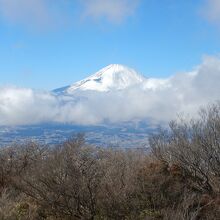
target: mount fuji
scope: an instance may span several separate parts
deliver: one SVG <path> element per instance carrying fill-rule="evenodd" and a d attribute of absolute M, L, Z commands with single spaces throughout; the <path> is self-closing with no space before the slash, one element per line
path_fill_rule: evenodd
<path fill-rule="evenodd" d="M 73 94 L 77 91 L 90 91 L 103 92 L 107 92 L 115 90 L 122 90 L 129 87 L 135 86 L 144 82 L 148 79 L 145 77 L 135 71 L 135 70 L 125 66 L 117 64 L 112 64 L 102 69 L 89 77 L 75 83 L 69 86 L 64 87 L 53 90 L 53 92 L 57 93 L 58 94 L 69 94 L 69 95 Z"/>
<path fill-rule="evenodd" d="M 125 89 L 131 88 L 136 86 L 144 90 L 154 90 L 163 88 L 169 86 L 169 79 L 164 79 L 148 78 L 139 73 L 133 69 L 123 65 L 117 64 L 112 64 L 103 68 L 94 74 L 71 85 L 59 88 L 52 91 L 55 95 L 71 95 L 69 96 L 75 95 L 79 93 L 94 92 L 104 92 L 117 91 L 121 91 Z"/>

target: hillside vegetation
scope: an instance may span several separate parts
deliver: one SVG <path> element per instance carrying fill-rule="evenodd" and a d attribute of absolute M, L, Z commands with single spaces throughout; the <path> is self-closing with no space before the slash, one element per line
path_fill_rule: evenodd
<path fill-rule="evenodd" d="M 124 150 L 97 148 L 86 145 L 82 136 L 78 136 L 56 147 L 43 146 L 33 143 L 7 147 L 0 149 L 0 219 L 7 220 L 44 219 L 53 220 L 57 219 L 72 220 L 78 219 L 87 220 L 154 220 L 158 219 L 171 220 L 220 220 L 220 105 L 216 104 L 200 111 L 199 117 L 193 120 L 178 120 L 170 123 L 169 129 L 159 131 L 150 138 L 150 153 L 138 150 Z"/>

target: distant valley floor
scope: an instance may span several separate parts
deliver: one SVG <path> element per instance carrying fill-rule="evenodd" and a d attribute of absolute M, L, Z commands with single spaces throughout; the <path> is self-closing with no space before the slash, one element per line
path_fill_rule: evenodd
<path fill-rule="evenodd" d="M 85 134 L 86 143 L 90 144 L 103 147 L 111 147 L 134 148 L 147 148 L 148 142 L 148 135 L 155 131 L 155 128 L 150 127 L 143 123 L 133 124 L 135 123 L 124 123 L 118 125 L 96 126 L 79 126 L 75 125 L 53 124 L 48 124 L 29 126 L 13 126 L 15 127 L 4 126 L 0 127 L 0 146 L 5 146 L 10 145 L 14 143 L 22 143 L 28 140 L 31 141 L 35 141 L 42 144 L 56 145 L 65 141 L 77 134 L 81 133 Z"/>

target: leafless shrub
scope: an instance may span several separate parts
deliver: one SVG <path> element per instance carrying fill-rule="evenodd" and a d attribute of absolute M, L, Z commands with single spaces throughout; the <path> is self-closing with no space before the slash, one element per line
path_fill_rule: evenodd
<path fill-rule="evenodd" d="M 177 164 L 183 168 L 187 173 L 191 175 L 199 190 L 205 190 L 210 192 L 215 191 L 219 192 L 220 174 L 220 104 L 218 103 L 211 106 L 206 109 L 202 109 L 200 112 L 199 118 L 188 122 L 183 120 L 170 123 L 170 130 L 167 132 L 161 132 L 157 135 L 151 138 L 150 143 L 152 148 L 152 152 L 159 160 L 164 161 L 170 165 L 173 164 Z"/>

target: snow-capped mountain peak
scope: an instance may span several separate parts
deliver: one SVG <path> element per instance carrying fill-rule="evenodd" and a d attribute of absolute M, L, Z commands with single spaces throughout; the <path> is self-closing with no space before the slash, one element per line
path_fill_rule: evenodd
<path fill-rule="evenodd" d="M 85 91 L 88 90 L 94 91 L 105 92 L 112 90 L 121 90 L 138 84 L 143 82 L 143 81 L 147 79 L 143 76 L 139 74 L 134 70 L 128 67 L 122 65 L 116 64 L 112 64 L 102 69 L 89 77 L 85 79 L 75 83 L 72 85 L 68 87 L 62 88 L 64 89 L 66 93 L 71 94 L 76 91 L 81 90 Z M 59 89 L 56 91 L 63 92 L 61 87 L 60 91 Z"/>

